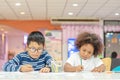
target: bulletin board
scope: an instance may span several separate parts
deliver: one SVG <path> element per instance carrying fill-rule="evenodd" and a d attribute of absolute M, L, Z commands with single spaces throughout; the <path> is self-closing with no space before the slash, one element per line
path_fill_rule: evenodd
<path fill-rule="evenodd" d="M 116 51 L 118 55 L 117 58 L 120 58 L 120 32 L 106 32 L 104 37 L 105 41 L 105 57 L 111 57 L 111 53 L 115 51 L 115 53 Z"/>
<path fill-rule="evenodd" d="M 62 42 L 61 36 L 63 36 L 61 34 L 63 33 L 59 30 L 45 30 L 45 35 L 46 43 L 45 47 L 46 49 L 53 58 L 57 61 L 62 61 L 62 44 L 61 46 Z"/>

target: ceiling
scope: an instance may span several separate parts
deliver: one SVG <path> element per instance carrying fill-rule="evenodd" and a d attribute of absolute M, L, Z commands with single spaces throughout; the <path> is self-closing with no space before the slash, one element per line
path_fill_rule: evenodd
<path fill-rule="evenodd" d="M 57 18 L 78 18 L 95 18 L 105 20 L 120 20 L 120 15 L 117 15 L 116 17 L 115 13 L 120 13 L 120 0 L 0 0 L 0 20 L 49 20 L 54 17 Z M 27 34 L 22 31 L 12 28 L 8 26 L 0 25 L 0 34 L 3 33 L 8 33 L 8 35 L 22 35 Z M 19 6 L 14 5 L 17 3 L 21 3 L 21 5 Z M 68 15 L 69 12 L 73 12 L 71 14 L 73 13 L 73 15 Z M 78 4 L 77 6 L 73 6 L 73 4 Z M 26 14 L 21 14 L 21 12 L 23 12 Z M 4 30 L 1 29 L 3 28 Z"/>
<path fill-rule="evenodd" d="M 120 0 L 0 0 L 0 20 L 32 20 L 48 20 L 53 17 L 70 17 L 74 18 L 83 17 L 88 18 L 86 17 L 93 18 L 103 19 L 112 20 L 120 20 L 120 15 L 116 16 L 115 17 L 115 13 L 120 13 Z M 21 4 L 21 6 L 15 6 L 15 3 L 17 3 L 20 2 Z M 76 4 L 78 4 L 78 6 L 74 7 L 71 5 L 75 3 Z M 68 12 L 72 12 L 74 14 L 72 15 L 68 15 Z M 25 14 L 20 14 L 20 12 L 25 12 Z"/>

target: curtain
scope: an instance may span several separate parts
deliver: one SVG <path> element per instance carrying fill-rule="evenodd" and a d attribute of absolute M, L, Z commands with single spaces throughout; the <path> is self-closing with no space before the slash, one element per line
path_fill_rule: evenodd
<path fill-rule="evenodd" d="M 107 32 L 120 32 L 120 26 L 104 26 L 104 31 Z"/>
<path fill-rule="evenodd" d="M 76 38 L 78 34 L 82 33 L 83 32 L 89 32 L 98 34 L 103 40 L 103 27 L 102 26 L 94 25 L 75 25 L 71 24 L 73 25 L 62 25 L 63 35 L 63 43 L 67 41 L 69 37 L 70 38 Z"/>

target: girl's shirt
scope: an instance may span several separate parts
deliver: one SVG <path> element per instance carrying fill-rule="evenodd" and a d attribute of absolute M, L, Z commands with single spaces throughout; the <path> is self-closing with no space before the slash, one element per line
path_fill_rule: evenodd
<path fill-rule="evenodd" d="M 84 71 L 90 71 L 96 67 L 101 66 L 99 65 L 103 64 L 102 60 L 98 58 L 93 56 L 89 59 L 85 60 L 80 58 L 79 53 L 74 53 L 76 54 L 72 54 L 69 59 L 68 57 L 68 59 L 69 60 L 65 61 L 73 66 L 75 66 L 82 65 L 84 69 Z"/>

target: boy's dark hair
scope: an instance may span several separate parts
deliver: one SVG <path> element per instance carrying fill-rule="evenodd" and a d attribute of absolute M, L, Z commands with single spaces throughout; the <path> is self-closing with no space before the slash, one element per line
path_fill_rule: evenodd
<path fill-rule="evenodd" d="M 99 36 L 93 33 L 84 32 L 84 33 L 78 35 L 77 40 L 76 38 L 75 44 L 78 49 L 83 45 L 85 44 L 89 44 L 93 45 L 94 49 L 94 53 L 93 54 L 95 57 L 99 54 L 101 54 L 103 49 L 103 45 Z"/>
<path fill-rule="evenodd" d="M 117 52 L 113 51 L 111 54 L 111 58 L 116 58 L 117 56 Z"/>
<path fill-rule="evenodd" d="M 40 31 L 34 31 L 30 33 L 27 39 L 27 45 L 29 45 L 31 41 L 38 42 L 36 43 L 41 44 L 42 43 L 44 47 L 45 41 L 45 39 L 43 35 Z"/>

